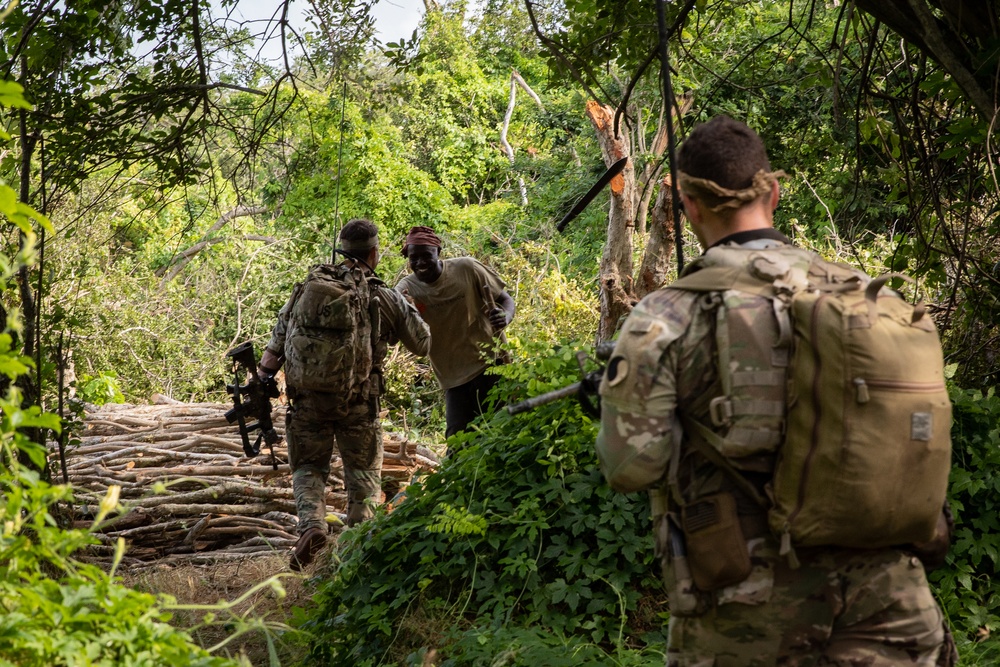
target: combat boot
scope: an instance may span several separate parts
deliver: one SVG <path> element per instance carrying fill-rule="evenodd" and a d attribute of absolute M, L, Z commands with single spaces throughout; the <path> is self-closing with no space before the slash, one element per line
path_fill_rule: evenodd
<path fill-rule="evenodd" d="M 312 562 L 317 554 L 326 546 L 327 538 L 324 530 L 316 527 L 313 527 L 306 530 L 298 539 L 292 551 L 289 564 L 290 569 L 297 572 L 302 570 Z"/>
<path fill-rule="evenodd" d="M 363 500 L 349 500 L 348 504 L 346 522 L 349 528 L 372 518 L 374 514 L 369 504 Z"/>

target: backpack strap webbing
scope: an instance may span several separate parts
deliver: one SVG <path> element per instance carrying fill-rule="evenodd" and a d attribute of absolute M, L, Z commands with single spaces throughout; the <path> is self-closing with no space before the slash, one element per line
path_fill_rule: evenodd
<path fill-rule="evenodd" d="M 687 416 L 681 416 L 684 427 L 690 435 L 689 442 L 693 450 L 727 474 L 740 490 L 761 507 L 767 510 L 771 504 L 721 453 L 718 448 L 724 446 L 723 438 L 703 424 Z M 671 475 L 671 481 L 676 482 L 676 470 L 672 470 Z"/>

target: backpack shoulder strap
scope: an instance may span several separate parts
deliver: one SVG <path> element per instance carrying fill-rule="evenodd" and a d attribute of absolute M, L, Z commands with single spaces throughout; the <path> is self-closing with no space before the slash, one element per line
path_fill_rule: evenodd
<path fill-rule="evenodd" d="M 708 266 L 687 274 L 668 286 L 667 289 L 674 289 L 698 292 L 712 292 L 736 289 L 741 291 L 764 296 L 774 296 L 774 284 L 755 276 L 744 267 L 736 266 Z"/>
<path fill-rule="evenodd" d="M 698 421 L 682 414 L 681 421 L 685 429 L 689 434 L 688 441 L 693 449 L 711 463 L 727 474 L 741 491 L 763 508 L 770 508 L 770 503 L 759 492 L 720 452 L 718 448 L 724 445 L 722 437 Z M 675 486 L 677 470 L 670 470 L 671 486 Z"/>

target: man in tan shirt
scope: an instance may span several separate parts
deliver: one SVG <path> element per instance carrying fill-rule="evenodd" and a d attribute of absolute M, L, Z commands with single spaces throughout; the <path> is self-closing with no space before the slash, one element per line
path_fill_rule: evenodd
<path fill-rule="evenodd" d="M 463 431 L 472 420 L 483 412 L 489 389 L 497 383 L 498 376 L 484 372 L 500 360 L 495 351 L 496 342 L 505 340 L 502 331 L 514 317 L 515 304 L 504 283 L 494 271 L 471 257 L 440 259 L 441 240 L 429 227 L 417 226 L 410 230 L 402 249 L 413 273 L 404 277 L 395 288 L 412 301 L 431 331 L 430 363 L 445 393 L 446 405 L 446 437 Z"/>

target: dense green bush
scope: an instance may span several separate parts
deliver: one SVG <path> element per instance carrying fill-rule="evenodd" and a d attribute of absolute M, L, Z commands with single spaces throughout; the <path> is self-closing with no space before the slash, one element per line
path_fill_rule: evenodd
<path fill-rule="evenodd" d="M 448 665 L 481 664 L 481 659 L 506 652 L 532 657 L 533 664 L 566 664 L 566 657 L 580 653 L 575 664 L 613 664 L 620 660 L 640 660 L 646 640 L 662 648 L 662 591 L 653 563 L 647 496 L 614 494 L 601 479 L 593 448 L 595 424 L 574 401 L 564 400 L 514 418 L 503 411 L 478 424 L 478 430 L 450 441 L 461 450 L 445 461 L 438 473 L 417 480 L 406 489 L 406 499 L 391 512 L 343 535 L 330 577 L 320 585 L 317 608 L 305 627 L 317 636 L 310 656 L 315 664 L 336 665 L 404 664 L 407 656 L 437 645 Z M 578 372 L 571 348 L 535 351 L 533 364 L 504 366 L 503 396 L 533 395 L 577 380 Z"/>
<path fill-rule="evenodd" d="M 315 664 L 346 665 L 418 664 L 428 650 L 436 649 L 443 665 L 541 665 L 662 664 L 665 627 L 664 595 L 653 567 L 645 497 L 614 494 L 601 480 L 593 453 L 595 424 L 569 399 L 514 418 L 502 412 L 479 424 L 477 433 L 457 438 L 464 447 L 435 474 L 416 481 L 393 512 L 344 535 L 331 568 L 320 585 L 317 608 L 305 626 L 319 637 L 310 656 Z M 956 517 L 956 534 L 948 564 L 932 574 L 931 581 L 957 637 L 965 665 L 992 665 L 1000 649 L 989 637 L 1000 625 L 1000 590 L 996 581 L 1000 552 L 1000 398 L 996 394 L 953 388 L 955 455 L 950 494 Z M 514 401 L 576 380 L 571 347 L 533 355 L 538 362 L 505 367 L 502 391 Z"/>
<path fill-rule="evenodd" d="M 50 484 L 41 477 L 46 465 L 44 448 L 30 440 L 26 432 L 60 428 L 59 419 L 35 406 L 23 406 L 23 396 L 14 383 L 29 370 L 31 362 L 12 349 L 12 332 L 20 329 L 17 315 L 11 315 L 0 338 L 0 371 L 9 386 L 0 398 L 0 666 L 39 667 L 59 666 L 156 667 L 171 665 L 221 666 L 239 664 L 213 655 L 193 643 L 187 633 L 170 626 L 169 601 L 121 586 L 113 575 L 76 557 L 81 549 L 98 541 L 89 531 L 62 527 L 53 514 L 58 505 L 73 501 L 70 487 Z M 1 257 L 0 291 L 10 290 L 20 262 L 31 260 L 28 253 L 11 262 Z M 118 506 L 120 487 L 112 486 L 101 504 L 95 527 Z M 26 248 L 34 247 L 34 237 L 31 228 L 23 218 Z M 124 554 L 125 542 L 119 541 L 117 558 Z M 36 217 L 51 231 L 46 220 Z"/>
<path fill-rule="evenodd" d="M 954 409 L 953 444 L 953 462 L 949 494 L 956 522 L 955 532 L 947 566 L 933 573 L 931 578 L 946 613 L 960 641 L 982 640 L 1000 628 L 1000 583 L 997 578 L 1000 573 L 1000 398 L 993 389 L 986 392 L 962 389 L 952 386 L 951 393 Z M 994 656 L 1000 655 L 1000 647 L 993 641 Z"/>

